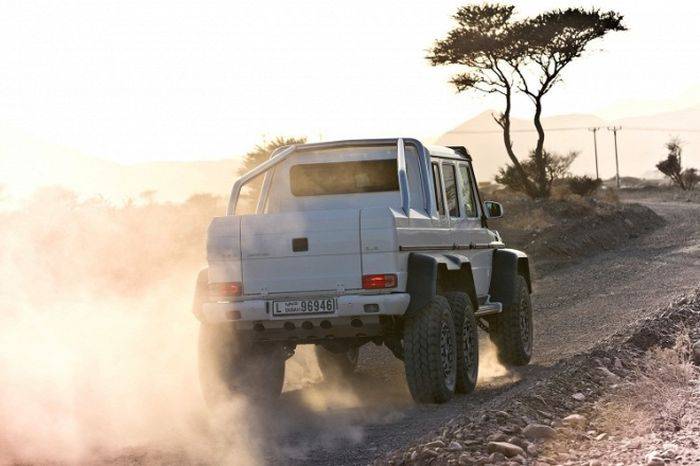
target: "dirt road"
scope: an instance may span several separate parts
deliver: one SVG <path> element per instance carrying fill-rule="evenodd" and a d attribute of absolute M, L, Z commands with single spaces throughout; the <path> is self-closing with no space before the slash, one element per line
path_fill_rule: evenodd
<path fill-rule="evenodd" d="M 493 376 L 481 382 L 475 394 L 458 397 L 444 406 L 417 406 L 411 401 L 406 387 L 401 363 L 393 359 L 386 349 L 367 346 L 363 351 L 359 373 L 346 387 L 338 388 L 323 383 L 286 392 L 278 405 L 269 413 L 261 413 L 262 424 L 260 432 L 269 453 L 265 459 L 272 464 L 366 464 L 386 452 L 397 448 L 438 428 L 455 416 L 485 405 L 497 406 L 500 400 L 508 399 L 515 386 L 545 377 L 556 371 L 556 361 L 584 350 L 669 301 L 678 294 L 689 291 L 700 284 L 700 205 L 691 203 L 643 202 L 667 220 L 667 225 L 646 236 L 632 240 L 625 247 L 558 270 L 536 282 L 533 298 L 536 309 L 536 333 L 535 356 L 531 365 L 515 373 L 500 374 L 482 358 L 483 371 Z"/>

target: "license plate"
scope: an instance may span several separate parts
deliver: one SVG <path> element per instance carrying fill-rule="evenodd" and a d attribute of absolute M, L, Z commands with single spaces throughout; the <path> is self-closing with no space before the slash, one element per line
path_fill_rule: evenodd
<path fill-rule="evenodd" d="M 322 299 L 307 299 L 287 301 L 277 301 L 273 302 L 273 315 L 296 315 L 319 314 L 329 314 L 334 313 L 337 309 L 337 300 L 334 298 L 326 298 Z"/>

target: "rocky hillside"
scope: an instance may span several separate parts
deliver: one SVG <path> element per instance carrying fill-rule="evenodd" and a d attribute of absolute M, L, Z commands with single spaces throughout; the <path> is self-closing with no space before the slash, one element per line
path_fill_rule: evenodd
<path fill-rule="evenodd" d="M 436 433 L 406 449 L 377 460 L 375 464 L 492 465 L 564 465 L 645 464 L 651 466 L 670 464 L 700 464 L 700 446 L 697 441 L 700 430 L 700 342 L 700 290 L 678 300 L 652 318 L 643 321 L 597 346 L 592 350 L 559 363 L 554 369 L 556 375 L 533 384 L 523 383 L 499 409 L 488 409 L 469 417 L 456 417 Z"/>
<path fill-rule="evenodd" d="M 651 231 L 664 224 L 664 220 L 650 209 L 642 205 L 617 202 L 613 199 L 607 201 L 594 198 L 585 198 L 571 195 L 565 198 L 542 200 L 536 200 L 508 195 L 502 190 L 489 196 L 503 203 L 505 214 L 503 218 L 490 221 L 490 226 L 499 231 L 508 246 L 526 251 L 533 259 L 537 273 L 542 273 L 556 267 L 574 262 L 581 258 L 620 248 L 630 240 Z"/>

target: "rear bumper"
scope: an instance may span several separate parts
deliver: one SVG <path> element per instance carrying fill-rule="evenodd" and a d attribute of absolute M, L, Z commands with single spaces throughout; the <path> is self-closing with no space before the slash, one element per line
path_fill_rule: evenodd
<path fill-rule="evenodd" d="M 236 331 L 247 335 L 255 340 L 300 343 L 310 343 L 328 339 L 349 338 L 369 338 L 382 335 L 385 330 L 381 316 L 398 316 L 404 314 L 409 305 L 410 297 L 406 292 L 374 295 L 347 295 L 337 297 L 338 309 L 334 314 L 275 316 L 271 312 L 273 300 L 253 300 L 225 303 L 202 303 L 200 319 L 206 323 L 231 324 Z M 376 312 L 365 312 L 366 304 L 375 304 Z"/>
<path fill-rule="evenodd" d="M 254 322 L 277 321 L 283 322 L 298 320 L 332 320 L 337 318 L 354 317 L 362 317 L 382 315 L 403 315 L 408 307 L 411 296 L 407 293 L 392 293 L 388 294 L 366 295 L 345 295 L 337 297 L 338 309 L 334 314 L 275 316 L 271 312 L 273 300 L 249 300 L 233 302 L 202 303 L 201 318 L 204 322 L 212 323 L 237 322 Z M 365 306 L 369 304 L 376 304 L 378 309 L 376 312 L 365 312 Z"/>

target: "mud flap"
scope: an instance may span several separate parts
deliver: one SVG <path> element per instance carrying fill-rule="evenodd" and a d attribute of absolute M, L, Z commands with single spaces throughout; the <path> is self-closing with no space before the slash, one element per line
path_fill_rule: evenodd
<path fill-rule="evenodd" d="M 413 312 L 426 306 L 437 293 L 437 274 L 438 262 L 435 257 L 425 254 L 419 254 L 411 253 L 408 259 L 408 268 L 407 291 L 411 297 L 410 303 L 407 312 Z"/>
<path fill-rule="evenodd" d="M 411 295 L 411 300 L 407 312 L 414 312 L 426 306 L 439 292 L 452 291 L 462 291 L 468 294 L 476 306 L 477 301 L 474 289 L 473 277 L 470 264 L 467 256 L 456 254 L 424 253 L 410 253 L 408 260 L 408 267 L 407 292 Z M 440 290 L 438 290 L 438 281 L 440 281 Z"/>
<path fill-rule="evenodd" d="M 530 293 L 532 291 L 528 257 L 524 252 L 511 249 L 498 249 L 494 251 L 492 266 L 492 273 L 489 293 L 492 301 L 502 303 L 503 307 L 505 308 L 511 305 L 515 299 L 516 285 L 516 279 L 519 274 L 524 276 Z"/>

